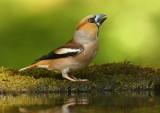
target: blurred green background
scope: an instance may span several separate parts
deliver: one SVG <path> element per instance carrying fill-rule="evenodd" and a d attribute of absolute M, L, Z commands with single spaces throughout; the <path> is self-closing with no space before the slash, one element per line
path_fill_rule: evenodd
<path fill-rule="evenodd" d="M 78 22 L 84 17 L 91 14 L 105 14 L 109 17 L 103 24 L 100 29 L 99 37 L 100 43 L 100 49 L 98 54 L 92 63 L 97 64 L 110 62 L 114 62 L 128 60 L 135 64 L 146 65 L 151 66 L 160 67 L 160 1 L 158 0 L 0 0 L 0 65 L 10 67 L 17 68 L 21 68 L 26 66 L 32 63 L 36 59 L 58 47 L 66 42 L 72 38 L 75 28 Z"/>

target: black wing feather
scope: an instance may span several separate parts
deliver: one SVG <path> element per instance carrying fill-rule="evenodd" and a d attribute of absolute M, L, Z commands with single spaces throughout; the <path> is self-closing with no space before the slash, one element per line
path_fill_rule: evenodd
<path fill-rule="evenodd" d="M 72 52 L 64 54 L 57 54 L 52 51 L 53 52 L 51 52 L 48 54 L 43 56 L 38 59 L 36 59 L 34 63 L 31 64 L 33 64 L 39 62 L 37 61 L 46 60 L 53 59 L 64 58 L 77 55 L 79 52 Z"/>
<path fill-rule="evenodd" d="M 43 60 L 56 59 L 60 58 L 64 58 L 72 56 L 75 56 L 83 51 L 84 49 L 83 45 L 77 43 L 72 40 L 70 41 L 63 46 L 57 49 L 64 48 L 68 48 L 79 49 L 82 51 L 72 52 L 61 54 L 57 54 L 53 51 L 48 54 L 43 56 L 38 59 L 37 58 L 33 64 L 39 61 Z"/>
<path fill-rule="evenodd" d="M 52 59 L 63 58 L 71 56 L 75 56 L 78 52 L 74 52 L 63 54 L 57 54 L 52 51 L 53 52 L 48 53 L 50 54 L 45 55 L 35 61 L 45 60 L 50 59 Z"/>

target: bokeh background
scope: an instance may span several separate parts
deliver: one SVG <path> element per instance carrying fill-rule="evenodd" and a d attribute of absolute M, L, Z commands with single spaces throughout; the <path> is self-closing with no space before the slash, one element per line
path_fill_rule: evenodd
<path fill-rule="evenodd" d="M 100 49 L 98 54 L 92 63 L 96 64 L 100 64 L 110 62 L 115 62 L 127 60 L 135 64 L 151 66 L 160 67 L 160 0 L 0 0 L 0 65 L 10 67 L 17 68 L 21 68 L 26 66 L 32 63 L 36 59 L 58 47 L 62 45 L 72 38 L 75 28 L 78 22 L 84 17 L 91 14 L 105 14 L 109 17 L 103 24 L 100 29 L 99 35 L 100 45 Z"/>

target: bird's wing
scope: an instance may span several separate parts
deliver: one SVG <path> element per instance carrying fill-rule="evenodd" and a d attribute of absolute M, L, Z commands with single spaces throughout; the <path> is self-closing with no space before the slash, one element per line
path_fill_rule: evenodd
<path fill-rule="evenodd" d="M 77 44 L 76 42 L 76 44 L 72 42 L 71 44 L 71 41 L 70 41 L 63 46 L 53 51 L 52 51 L 48 54 L 43 56 L 38 59 L 37 58 L 33 64 L 39 61 L 44 60 L 55 59 L 68 57 L 75 56 L 82 52 L 84 49 L 84 48 L 81 44 Z"/>

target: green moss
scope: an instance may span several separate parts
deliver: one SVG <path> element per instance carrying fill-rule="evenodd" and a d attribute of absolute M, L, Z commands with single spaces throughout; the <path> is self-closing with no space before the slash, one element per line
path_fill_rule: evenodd
<path fill-rule="evenodd" d="M 16 70 L 8 68 L 2 67 L 0 67 L 0 91 L 1 93 L 14 92 L 56 92 L 61 93 L 66 92 L 70 93 L 71 92 L 104 92 L 110 90 L 122 91 L 143 90 L 155 90 L 160 89 L 160 69 L 148 67 L 143 67 L 136 65 L 134 65 L 129 62 L 124 61 L 126 62 L 115 63 L 111 63 L 99 65 L 93 65 L 75 72 L 71 74 L 78 78 L 85 78 L 91 80 L 88 82 L 71 82 L 67 80 L 62 78 L 61 74 L 58 74 L 52 71 L 50 71 L 43 69 L 36 69 L 38 68 L 29 69 L 25 71 L 20 73 Z"/>

